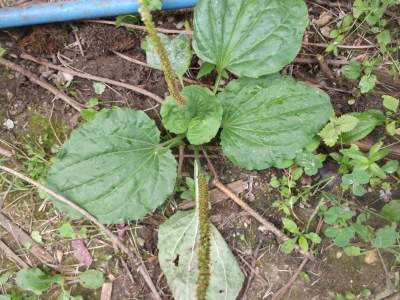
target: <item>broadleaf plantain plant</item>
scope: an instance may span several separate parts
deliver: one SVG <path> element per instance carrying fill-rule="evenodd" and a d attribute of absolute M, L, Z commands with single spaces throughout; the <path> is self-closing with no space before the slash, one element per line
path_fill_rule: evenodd
<path fill-rule="evenodd" d="M 209 142 L 222 126 L 221 141 L 224 154 L 238 166 L 249 169 L 263 169 L 273 166 L 289 165 L 327 122 L 332 112 L 329 97 L 321 90 L 277 73 L 283 66 L 292 61 L 299 51 L 307 20 L 307 8 L 303 0 L 199 0 L 194 15 L 193 47 L 197 55 L 206 62 L 215 66 L 218 74 L 213 91 L 197 85 L 188 86 L 178 91 L 174 74 L 182 82 L 182 67 L 187 63 L 187 59 L 180 60 L 174 51 L 174 47 L 183 51 L 183 55 L 188 55 L 189 39 L 180 37 L 178 43 L 170 42 L 167 51 L 162 44 L 166 37 L 158 38 L 149 12 L 140 0 L 142 19 L 149 30 L 150 39 L 143 45 L 152 63 L 164 71 L 171 95 L 164 102 L 161 108 L 162 121 L 165 127 L 178 136 L 160 143 L 160 132 L 153 121 L 144 112 L 127 109 L 116 108 L 101 111 L 95 118 L 74 131 L 62 147 L 47 177 L 47 186 L 79 205 L 104 223 L 116 224 L 139 219 L 159 206 L 173 190 L 176 177 L 176 162 L 172 156 L 170 148 L 179 144 L 185 138 L 195 146 L 195 157 L 198 152 L 198 145 Z M 207 219 L 207 194 L 204 190 L 204 178 L 198 177 L 200 165 L 197 157 L 194 174 L 197 206 L 194 210 L 177 212 L 159 228 L 159 261 L 175 299 L 235 299 L 239 293 L 244 280 L 244 276 L 228 246 L 219 232 Z M 224 91 L 216 95 L 222 74 L 227 70 L 241 77 L 229 83 Z M 73 209 L 52 198 L 56 207 L 79 219 L 84 217 Z M 169 60 L 181 64 L 175 68 L 171 67 Z M 160 59 L 155 59 L 154 53 L 149 55 L 154 50 Z"/>

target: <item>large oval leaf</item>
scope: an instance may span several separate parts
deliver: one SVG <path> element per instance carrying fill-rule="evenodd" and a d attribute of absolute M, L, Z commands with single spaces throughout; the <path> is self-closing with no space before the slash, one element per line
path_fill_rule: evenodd
<path fill-rule="evenodd" d="M 176 162 L 169 150 L 162 155 L 158 154 L 158 146 L 160 133 L 155 124 L 144 112 L 128 109 L 114 109 L 98 113 L 95 118 L 74 131 L 69 139 L 65 142 L 47 176 L 47 186 L 82 207 L 97 218 L 102 223 L 123 223 L 128 220 L 135 220 L 141 218 L 161 204 L 173 190 L 176 177 Z M 72 218 L 80 219 L 84 217 L 75 210 L 51 197 L 57 208 L 68 213 Z"/>
<path fill-rule="evenodd" d="M 216 135 L 221 124 L 222 112 L 222 107 L 220 102 L 209 89 L 196 85 L 184 87 L 181 93 L 182 97 L 186 100 L 186 105 L 178 105 L 171 96 L 167 97 L 165 101 L 163 102 L 160 113 L 162 117 L 162 121 L 165 128 L 177 134 L 187 133 L 187 138 L 191 144 L 198 145 L 208 142 Z"/>
<path fill-rule="evenodd" d="M 307 23 L 307 8 L 303 0 L 281 0 L 277 1 L 259 0 L 199 0 L 195 10 L 194 19 L 194 32 L 193 47 L 200 58 L 217 66 L 218 73 L 226 69 L 240 76 L 256 77 L 277 72 L 285 65 L 291 62 L 300 50 L 302 37 Z"/>
<path fill-rule="evenodd" d="M 249 169 L 264 169 L 273 165 L 281 165 L 284 160 L 293 159 L 299 152 L 325 124 L 332 112 L 332 108 L 328 95 L 318 88 L 306 86 L 303 82 L 296 82 L 289 77 L 277 74 L 272 74 L 258 79 L 244 78 L 230 82 L 224 92 L 218 95 L 223 107 L 221 142 L 225 155 L 238 166 Z"/>
<path fill-rule="evenodd" d="M 158 237 L 159 259 L 160 265 L 168 281 L 171 290 L 175 299 L 196 300 L 196 295 L 198 270 L 197 266 L 198 262 L 197 258 L 199 237 L 198 232 L 198 216 L 194 209 L 189 211 L 179 211 L 164 223 L 160 227 Z M 229 300 L 236 298 L 242 287 L 245 278 L 234 256 L 223 238 L 216 228 L 211 223 L 211 247 L 210 284 L 207 290 L 207 299 L 212 300 L 220 300 L 224 299 Z"/>

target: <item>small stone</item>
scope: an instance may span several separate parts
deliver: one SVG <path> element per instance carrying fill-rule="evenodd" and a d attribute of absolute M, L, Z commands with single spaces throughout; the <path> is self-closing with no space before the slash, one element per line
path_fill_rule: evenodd
<path fill-rule="evenodd" d="M 171 17 L 167 17 L 167 21 L 170 23 L 172 23 L 174 21 L 174 17 L 172 15 Z"/>
<path fill-rule="evenodd" d="M 184 23 L 182 22 L 180 22 L 175 25 L 177 29 L 181 29 L 183 27 Z"/>
<path fill-rule="evenodd" d="M 342 257 L 343 253 L 343 252 L 340 251 L 336 253 L 336 258 L 340 259 Z"/>
<path fill-rule="evenodd" d="M 248 200 L 251 202 L 253 202 L 255 199 L 255 197 L 253 193 L 249 193 L 247 196 Z"/>
<path fill-rule="evenodd" d="M 63 252 L 61 250 L 57 250 L 56 252 L 56 256 L 59 263 L 61 263 L 63 256 Z"/>
<path fill-rule="evenodd" d="M 13 129 L 14 127 L 14 123 L 11 119 L 7 119 L 4 123 L 5 126 L 9 129 Z"/>

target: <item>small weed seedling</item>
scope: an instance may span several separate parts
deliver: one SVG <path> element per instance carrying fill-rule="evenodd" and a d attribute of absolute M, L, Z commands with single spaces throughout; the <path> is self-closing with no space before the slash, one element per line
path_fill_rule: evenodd
<path fill-rule="evenodd" d="M 60 285 L 61 289 L 61 293 L 57 299 L 83 300 L 83 297 L 79 295 L 75 296 L 70 295 L 70 293 L 65 287 L 65 281 L 68 280 L 77 281 L 84 287 L 90 289 L 97 289 L 101 287 L 105 280 L 103 275 L 104 274 L 97 270 L 91 269 L 85 271 L 76 277 L 69 277 L 58 274 L 46 273 L 38 268 L 32 268 L 28 269 L 23 269 L 18 272 L 16 278 L 16 283 L 20 289 L 33 292 L 36 295 L 40 295 L 49 289 L 50 285 L 55 284 L 53 283 Z"/>
<path fill-rule="evenodd" d="M 285 218 L 282 218 L 283 226 L 283 227 L 291 233 L 295 235 L 294 237 L 284 242 L 281 246 L 281 251 L 287 254 L 293 251 L 295 243 L 298 241 L 299 245 L 303 251 L 308 251 L 309 247 L 308 241 L 306 240 L 310 240 L 315 243 L 319 243 L 321 242 L 321 238 L 315 233 L 307 233 L 301 232 L 298 228 L 297 224 L 293 221 L 289 219 Z"/>

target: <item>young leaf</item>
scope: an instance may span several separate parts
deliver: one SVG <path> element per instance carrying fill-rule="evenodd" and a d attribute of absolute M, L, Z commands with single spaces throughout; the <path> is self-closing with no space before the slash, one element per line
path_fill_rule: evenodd
<path fill-rule="evenodd" d="M 322 162 L 319 157 L 309 152 L 300 152 L 296 157 L 295 162 L 300 166 L 304 167 L 304 169 L 305 173 L 309 176 L 313 176 L 317 173 L 319 168 L 322 168 Z"/>
<path fill-rule="evenodd" d="M 167 51 L 169 60 L 170 60 L 173 70 L 175 76 L 181 79 L 187 70 L 190 64 L 192 57 L 192 53 L 189 41 L 188 35 L 184 34 L 179 34 L 176 38 L 171 40 L 169 37 L 161 33 L 157 35 L 159 35 Z M 156 52 L 152 40 L 147 35 L 146 39 L 146 43 L 141 45 L 146 52 L 146 57 L 147 63 L 153 67 L 158 69 L 162 69 L 161 63 L 157 53 Z"/>
<path fill-rule="evenodd" d="M 387 95 L 383 95 L 382 97 L 383 99 L 383 103 L 384 107 L 394 112 L 396 112 L 398 108 L 399 104 L 399 100 L 393 97 Z"/>
<path fill-rule="evenodd" d="M 9 53 L 9 51 L 1 47 L 0 48 L 0 57 L 4 57 L 5 55 Z"/>
<path fill-rule="evenodd" d="M 42 238 L 42 237 L 39 231 L 32 231 L 31 234 L 31 238 L 38 243 L 41 244 L 43 243 Z"/>
<path fill-rule="evenodd" d="M 383 207 L 379 214 L 384 218 L 393 222 L 400 221 L 400 200 L 393 200 L 391 201 Z"/>
<path fill-rule="evenodd" d="M 368 75 L 370 76 L 364 75 L 361 79 L 359 83 L 360 87 L 361 93 L 366 93 L 372 91 L 375 86 L 377 79 L 378 78 L 374 75 Z"/>
<path fill-rule="evenodd" d="M 97 113 L 97 111 L 93 109 L 83 109 L 80 111 L 80 115 L 84 120 L 89 121 L 93 120 Z"/>
<path fill-rule="evenodd" d="M 360 113 L 352 113 L 346 114 L 356 117 L 359 121 L 354 129 L 353 129 L 348 132 L 342 133 L 340 136 L 340 140 L 343 142 L 350 142 L 359 140 L 363 138 L 369 134 L 376 126 L 385 122 L 386 118 L 384 114 L 380 111 L 376 110 L 370 110 Z"/>
<path fill-rule="evenodd" d="M 121 16 L 117 16 L 115 22 L 116 28 L 119 28 L 121 25 L 121 23 L 135 24 L 138 23 L 138 19 L 135 16 L 131 15 L 119 15 Z M 126 27 L 127 30 L 130 31 L 134 31 L 134 29 L 130 27 Z"/>
<path fill-rule="evenodd" d="M 343 115 L 338 118 L 336 117 L 330 118 L 330 123 L 329 123 L 321 130 L 319 134 L 323 139 L 325 143 L 329 146 L 333 146 L 336 141 L 337 141 L 339 136 L 341 133 L 350 131 L 355 128 L 358 122 L 358 120 L 356 117 L 348 115 Z"/>
<path fill-rule="evenodd" d="M 238 0 L 234 1 L 224 0 L 217 1 L 211 0 L 199 0 L 195 10 L 194 21 L 193 47 L 199 57 L 208 62 L 216 65 L 218 73 L 225 69 L 240 76 L 256 77 L 277 72 L 285 65 L 291 62 L 299 51 L 303 34 L 307 23 L 307 8 L 303 0 L 284 0 L 276 2 L 252 0 Z"/>
<path fill-rule="evenodd" d="M 396 222 L 393 222 L 391 226 L 386 225 L 384 228 L 380 229 L 376 232 L 376 235 L 373 243 L 373 247 L 382 248 L 388 248 L 392 246 L 396 243 L 396 239 L 399 237 L 399 233 L 396 232 L 396 226 L 397 228 Z"/>
<path fill-rule="evenodd" d="M 162 121 L 165 128 L 177 134 L 187 133 L 187 138 L 191 144 L 198 145 L 208 142 L 216 135 L 221 125 L 222 111 L 222 107 L 220 102 L 209 89 L 196 85 L 192 85 L 184 88 L 181 93 L 182 97 L 186 100 L 186 105 L 179 105 L 170 96 L 163 102 L 160 113 L 162 117 Z"/>
<path fill-rule="evenodd" d="M 98 105 L 98 98 L 92 98 L 86 103 L 86 107 L 88 108 L 92 108 L 97 105 Z"/>
<path fill-rule="evenodd" d="M 100 82 L 95 82 L 94 84 L 93 82 L 93 87 L 95 91 L 96 94 L 100 94 L 100 95 L 105 91 L 106 85 Z"/>
<path fill-rule="evenodd" d="M 215 69 L 215 65 L 208 62 L 204 62 L 201 66 L 198 73 L 197 78 L 198 79 L 210 73 Z"/>
<path fill-rule="evenodd" d="M 381 53 L 385 53 L 386 51 L 386 47 L 391 40 L 390 31 L 388 30 L 382 30 L 377 36 L 377 40 L 380 45 L 380 49 Z"/>
<path fill-rule="evenodd" d="M 293 221 L 289 219 L 285 218 L 282 218 L 283 225 L 285 229 L 292 233 L 298 234 L 300 233 L 298 229 L 297 224 Z"/>
<path fill-rule="evenodd" d="M 161 10 L 162 6 L 162 2 L 159 0 L 145 0 L 145 2 L 147 6 L 150 10 Z"/>
<path fill-rule="evenodd" d="M 196 212 L 193 210 L 188 211 L 179 211 L 159 227 L 159 239 L 158 244 L 160 265 L 168 281 L 171 291 L 176 299 L 196 300 L 196 284 L 198 272 L 197 265 L 198 241 L 199 243 L 198 230 L 198 220 Z M 223 299 L 236 299 L 242 287 L 245 278 L 234 256 L 223 238 L 216 228 L 211 223 L 211 234 L 210 238 L 211 246 L 211 254 L 212 262 L 210 266 L 210 283 L 207 293 L 207 299 L 218 299 L 223 295 Z"/>
<path fill-rule="evenodd" d="M 281 246 L 281 251 L 286 254 L 288 254 L 293 251 L 295 244 L 298 238 L 299 237 L 295 237 L 295 238 L 290 239 L 284 242 Z"/>
<path fill-rule="evenodd" d="M 26 290 L 31 291 L 37 295 L 40 295 L 49 288 L 52 283 L 57 283 L 62 284 L 62 279 L 60 275 L 47 276 L 43 271 L 37 268 L 31 268 L 29 269 L 21 269 L 17 274 L 16 278 L 16 282 L 19 288 Z"/>
<path fill-rule="evenodd" d="M 75 239 L 76 238 L 76 234 L 74 230 L 70 224 L 66 223 L 67 224 L 63 224 L 60 228 L 60 234 L 62 237 Z"/>
<path fill-rule="evenodd" d="M 330 238 L 335 238 L 340 232 L 340 230 L 338 228 L 334 227 L 327 227 L 324 233 L 325 233 L 326 236 Z"/>
<path fill-rule="evenodd" d="M 84 208 L 101 222 L 107 224 L 120 224 L 130 220 L 139 219 L 163 203 L 166 198 L 173 190 L 176 177 L 176 162 L 170 151 L 161 155 L 156 153 L 160 139 L 160 133 L 155 124 L 144 112 L 127 109 L 115 109 L 99 112 L 93 120 L 73 131 L 68 141 L 64 143 L 53 165 L 48 173 L 46 184 L 51 189 Z M 67 212 L 71 218 L 82 219 L 82 215 L 73 209 L 54 198 L 50 197 L 58 209 Z"/>
<path fill-rule="evenodd" d="M 311 233 L 304 234 L 304 235 L 306 238 L 311 240 L 312 242 L 317 244 L 321 242 L 321 240 L 320 236 L 319 236 L 315 233 L 311 232 Z"/>
<path fill-rule="evenodd" d="M 103 273 L 97 270 L 91 269 L 85 271 L 78 276 L 78 278 L 82 286 L 89 289 L 97 289 L 101 287 L 105 281 Z"/>
<path fill-rule="evenodd" d="M 243 78 L 231 81 L 227 86 L 224 91 L 218 94 L 223 107 L 221 142 L 224 154 L 237 165 L 249 169 L 264 169 L 274 165 L 281 165 L 284 161 L 293 159 L 326 122 L 332 111 L 328 96 L 320 90 L 306 85 L 301 82 L 295 82 L 292 78 L 278 74 L 274 74 L 256 79 L 248 78 Z"/>
<path fill-rule="evenodd" d="M 309 249 L 308 243 L 306 239 L 303 235 L 300 235 L 299 240 L 299 245 L 302 250 L 306 252 L 308 252 L 308 247 Z"/>
<path fill-rule="evenodd" d="M 360 249 L 358 246 L 349 246 L 344 249 L 344 253 L 348 256 L 357 256 L 361 254 Z"/>
<path fill-rule="evenodd" d="M 361 72 L 361 68 L 360 63 L 355 61 L 351 61 L 348 65 L 343 66 L 340 70 L 345 76 L 346 78 L 351 79 L 356 79 L 360 76 Z"/>

